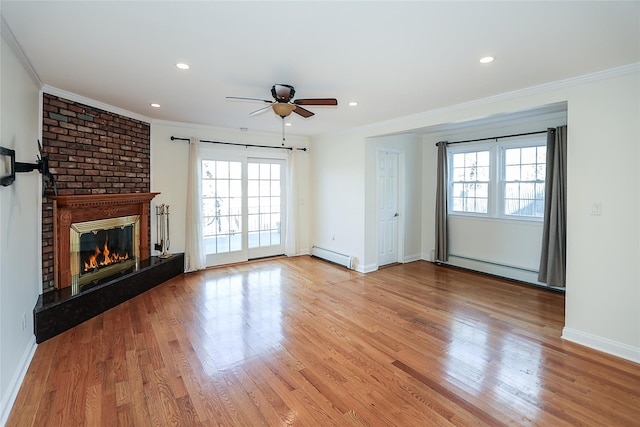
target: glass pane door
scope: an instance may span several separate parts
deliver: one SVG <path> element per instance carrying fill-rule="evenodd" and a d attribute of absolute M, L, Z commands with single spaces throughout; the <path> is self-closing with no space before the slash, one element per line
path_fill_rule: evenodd
<path fill-rule="evenodd" d="M 202 186 L 203 228 L 205 252 L 209 261 L 211 255 L 228 254 L 243 251 L 243 190 L 242 169 L 243 163 L 239 161 L 211 160 L 202 160 Z M 217 261 L 208 262 L 211 265 L 237 261 L 227 256 L 217 257 Z"/>
<path fill-rule="evenodd" d="M 248 223 L 247 221 L 249 258 L 277 255 L 284 253 L 283 213 L 284 209 L 284 161 L 271 159 L 249 159 L 247 166 L 247 189 Z"/>
<path fill-rule="evenodd" d="M 250 259 L 284 254 L 284 174 L 285 164 L 283 159 L 256 159 L 252 158 L 244 160 L 207 159 L 202 161 L 202 185 L 203 237 L 208 266 L 240 262 Z"/>

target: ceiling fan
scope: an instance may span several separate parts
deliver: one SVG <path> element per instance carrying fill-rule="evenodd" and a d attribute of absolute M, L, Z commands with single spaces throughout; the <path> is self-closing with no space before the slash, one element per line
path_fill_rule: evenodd
<path fill-rule="evenodd" d="M 295 91 L 294 86 L 283 84 L 276 84 L 272 86 L 271 91 L 274 100 L 268 100 L 255 98 L 233 97 L 226 97 L 226 99 L 233 100 L 243 100 L 263 102 L 270 104 L 249 114 L 252 116 L 257 115 L 271 109 L 279 116 L 283 119 L 288 116 L 293 112 L 305 118 L 311 117 L 315 114 L 301 106 L 338 106 L 336 98 L 320 98 L 294 99 Z"/>

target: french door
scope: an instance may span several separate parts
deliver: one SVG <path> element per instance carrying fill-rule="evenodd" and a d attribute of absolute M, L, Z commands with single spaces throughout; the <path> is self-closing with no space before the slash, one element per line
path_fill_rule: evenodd
<path fill-rule="evenodd" d="M 281 159 L 237 158 L 216 157 L 202 159 L 202 183 L 203 237 L 208 266 L 227 264 L 256 258 L 284 254 L 285 208 L 285 161 Z"/>

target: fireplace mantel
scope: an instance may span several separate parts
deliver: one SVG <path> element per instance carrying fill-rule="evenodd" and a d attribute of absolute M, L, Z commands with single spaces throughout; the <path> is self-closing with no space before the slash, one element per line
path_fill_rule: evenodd
<path fill-rule="evenodd" d="M 71 286 L 70 254 L 70 226 L 74 223 L 132 215 L 140 215 L 140 259 L 146 259 L 150 257 L 149 239 L 149 203 L 158 193 L 127 193 L 125 194 L 101 194 L 57 196 L 47 196 L 54 202 L 54 260 L 55 286 L 57 289 Z"/>

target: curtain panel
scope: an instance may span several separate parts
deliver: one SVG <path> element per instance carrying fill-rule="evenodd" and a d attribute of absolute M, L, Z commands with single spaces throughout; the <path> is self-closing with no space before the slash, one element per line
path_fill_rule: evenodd
<path fill-rule="evenodd" d="M 445 141 L 438 142 L 437 167 L 436 207 L 435 230 L 435 261 L 448 262 L 448 228 L 447 224 L 448 206 L 448 171 L 447 142 Z"/>
<path fill-rule="evenodd" d="M 566 279 L 566 231 L 567 227 L 566 210 L 567 138 L 567 125 L 553 129 L 549 129 L 547 133 L 547 154 L 545 188 L 545 206 L 542 247 L 538 280 L 550 286 L 559 287 L 565 287 Z"/>
<path fill-rule="evenodd" d="M 189 145 L 189 160 L 187 190 L 186 223 L 185 260 L 185 271 L 190 272 L 200 270 L 206 268 L 206 256 L 204 246 L 202 212 L 202 195 L 201 184 L 202 180 L 201 163 L 202 158 L 199 143 L 196 138 L 191 138 Z"/>

